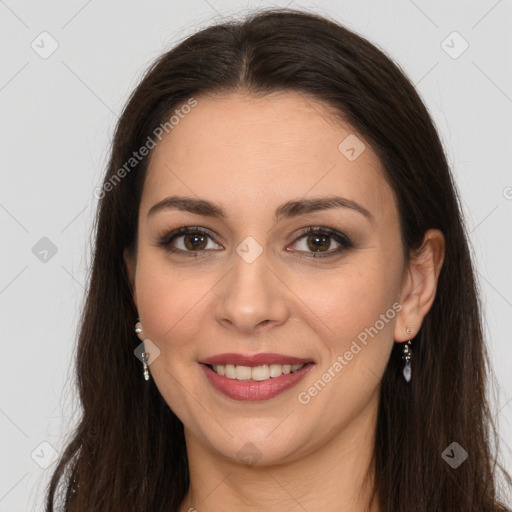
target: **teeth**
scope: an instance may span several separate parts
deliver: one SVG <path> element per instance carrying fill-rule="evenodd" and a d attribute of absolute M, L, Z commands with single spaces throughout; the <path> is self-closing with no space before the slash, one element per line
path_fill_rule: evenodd
<path fill-rule="evenodd" d="M 278 364 L 264 365 L 252 367 L 228 364 L 226 365 L 213 365 L 213 370 L 218 374 L 234 380 L 247 380 L 262 381 L 271 378 L 277 378 L 284 374 L 292 373 L 302 368 L 305 364 L 296 364 L 292 365 L 288 364 L 282 365 Z"/>
<path fill-rule="evenodd" d="M 235 366 L 235 371 L 236 379 L 239 380 L 249 380 L 251 379 L 252 373 L 251 368 L 246 366 Z"/>

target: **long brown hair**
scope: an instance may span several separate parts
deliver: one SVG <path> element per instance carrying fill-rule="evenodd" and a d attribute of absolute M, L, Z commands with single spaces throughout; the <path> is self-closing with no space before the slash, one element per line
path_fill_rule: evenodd
<path fill-rule="evenodd" d="M 395 343 L 382 381 L 374 456 L 375 498 L 382 512 L 493 512 L 505 510 L 497 498 L 500 490 L 495 472 L 498 458 L 498 437 L 486 394 L 491 372 L 481 326 L 481 307 L 459 200 L 443 148 L 431 118 L 413 86 L 396 64 L 367 40 L 326 17 L 303 11 L 273 8 L 253 12 L 242 20 L 228 20 L 192 35 L 156 60 L 130 98 L 118 123 L 95 222 L 95 246 L 85 305 L 81 316 L 75 368 L 82 415 L 53 474 L 47 493 L 46 512 L 54 511 L 56 498 L 68 512 L 119 511 L 177 511 L 188 489 L 189 477 L 183 426 L 161 396 L 152 379 L 148 383 L 142 378 L 141 364 L 133 352 L 140 342 L 132 330 L 137 315 L 122 255 L 125 248 L 136 251 L 138 210 L 150 154 L 127 167 L 133 152 L 146 145 L 177 108 L 202 95 L 243 91 L 261 95 L 278 91 L 294 91 L 325 102 L 369 142 L 383 163 L 386 179 L 394 191 L 399 211 L 404 254 L 420 247 L 426 229 L 437 228 L 445 234 L 446 251 L 435 300 L 414 340 L 413 380 L 408 385 L 401 375 L 401 344 Z M 469 454 L 467 460 L 454 470 L 441 455 L 455 441 Z M 498 462 L 508 485 L 512 486 L 512 478 Z"/>

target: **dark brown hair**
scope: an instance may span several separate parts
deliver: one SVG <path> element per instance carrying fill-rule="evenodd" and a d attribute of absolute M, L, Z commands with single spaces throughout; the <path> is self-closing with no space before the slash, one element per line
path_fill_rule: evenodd
<path fill-rule="evenodd" d="M 382 512 L 494 512 L 504 510 L 498 499 L 497 459 L 498 437 L 486 394 L 488 380 L 492 376 L 482 332 L 477 284 L 457 193 L 441 143 L 430 116 L 412 84 L 396 64 L 367 40 L 321 15 L 289 9 L 266 9 L 254 12 L 242 20 L 229 20 L 197 32 L 160 57 L 150 68 L 130 98 L 118 123 L 95 224 L 95 245 L 84 310 L 81 317 L 76 360 L 76 373 L 82 416 L 54 472 L 48 489 L 46 511 L 53 511 L 57 497 L 68 512 L 141 511 L 177 511 L 188 489 L 189 479 L 183 425 L 163 399 L 152 379 L 147 383 L 141 376 L 141 363 L 133 354 L 140 341 L 132 331 L 137 314 L 123 260 L 123 250 L 136 250 L 138 211 L 150 154 L 114 183 L 115 175 L 175 109 L 193 97 L 242 91 L 262 95 L 282 91 L 295 91 L 326 103 L 370 143 L 385 168 L 385 177 L 393 190 L 398 204 L 404 253 L 420 248 L 426 229 L 437 228 L 445 234 L 446 252 L 434 302 L 413 342 L 413 380 L 407 385 L 401 374 L 401 344 L 395 343 L 381 385 L 374 463 L 376 500 Z M 456 470 L 444 461 L 441 453 L 455 441 L 470 455 Z M 509 486 L 512 477 L 498 464 Z"/>

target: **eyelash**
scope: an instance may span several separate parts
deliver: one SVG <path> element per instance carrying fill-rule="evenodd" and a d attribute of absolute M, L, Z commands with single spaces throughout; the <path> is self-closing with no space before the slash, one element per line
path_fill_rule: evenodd
<path fill-rule="evenodd" d="M 335 256 L 353 247 L 353 243 L 347 235 L 331 228 L 319 226 L 303 228 L 294 242 L 294 243 L 308 235 L 325 235 L 333 239 L 340 244 L 339 248 L 325 252 L 308 252 L 313 256 L 305 256 L 301 254 L 300 257 L 311 258 L 322 258 Z M 206 252 L 206 249 L 195 251 L 185 251 L 181 249 L 173 248 L 170 244 L 174 239 L 184 235 L 201 233 L 212 239 L 212 236 L 205 230 L 199 227 L 183 227 L 174 230 L 160 238 L 156 247 L 163 247 L 166 252 L 171 253 L 181 253 L 187 257 L 200 257 L 198 253 Z M 305 251 L 296 251 L 300 253 Z"/>

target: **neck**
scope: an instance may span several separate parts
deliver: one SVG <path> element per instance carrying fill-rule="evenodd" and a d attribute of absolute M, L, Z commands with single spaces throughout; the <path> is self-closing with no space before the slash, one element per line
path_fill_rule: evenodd
<path fill-rule="evenodd" d="M 371 463 L 374 449 L 376 418 L 376 407 L 368 407 L 367 412 L 361 415 L 326 444 L 311 446 L 307 452 L 287 463 L 249 466 L 223 457 L 207 448 L 189 431 L 185 428 L 189 463 L 190 487 L 179 512 L 209 512 L 221 510 L 284 512 L 308 511 L 313 512 L 343 511 L 348 512 L 380 512 L 375 502 L 370 510 L 368 503 L 374 483 L 374 469 Z"/>

